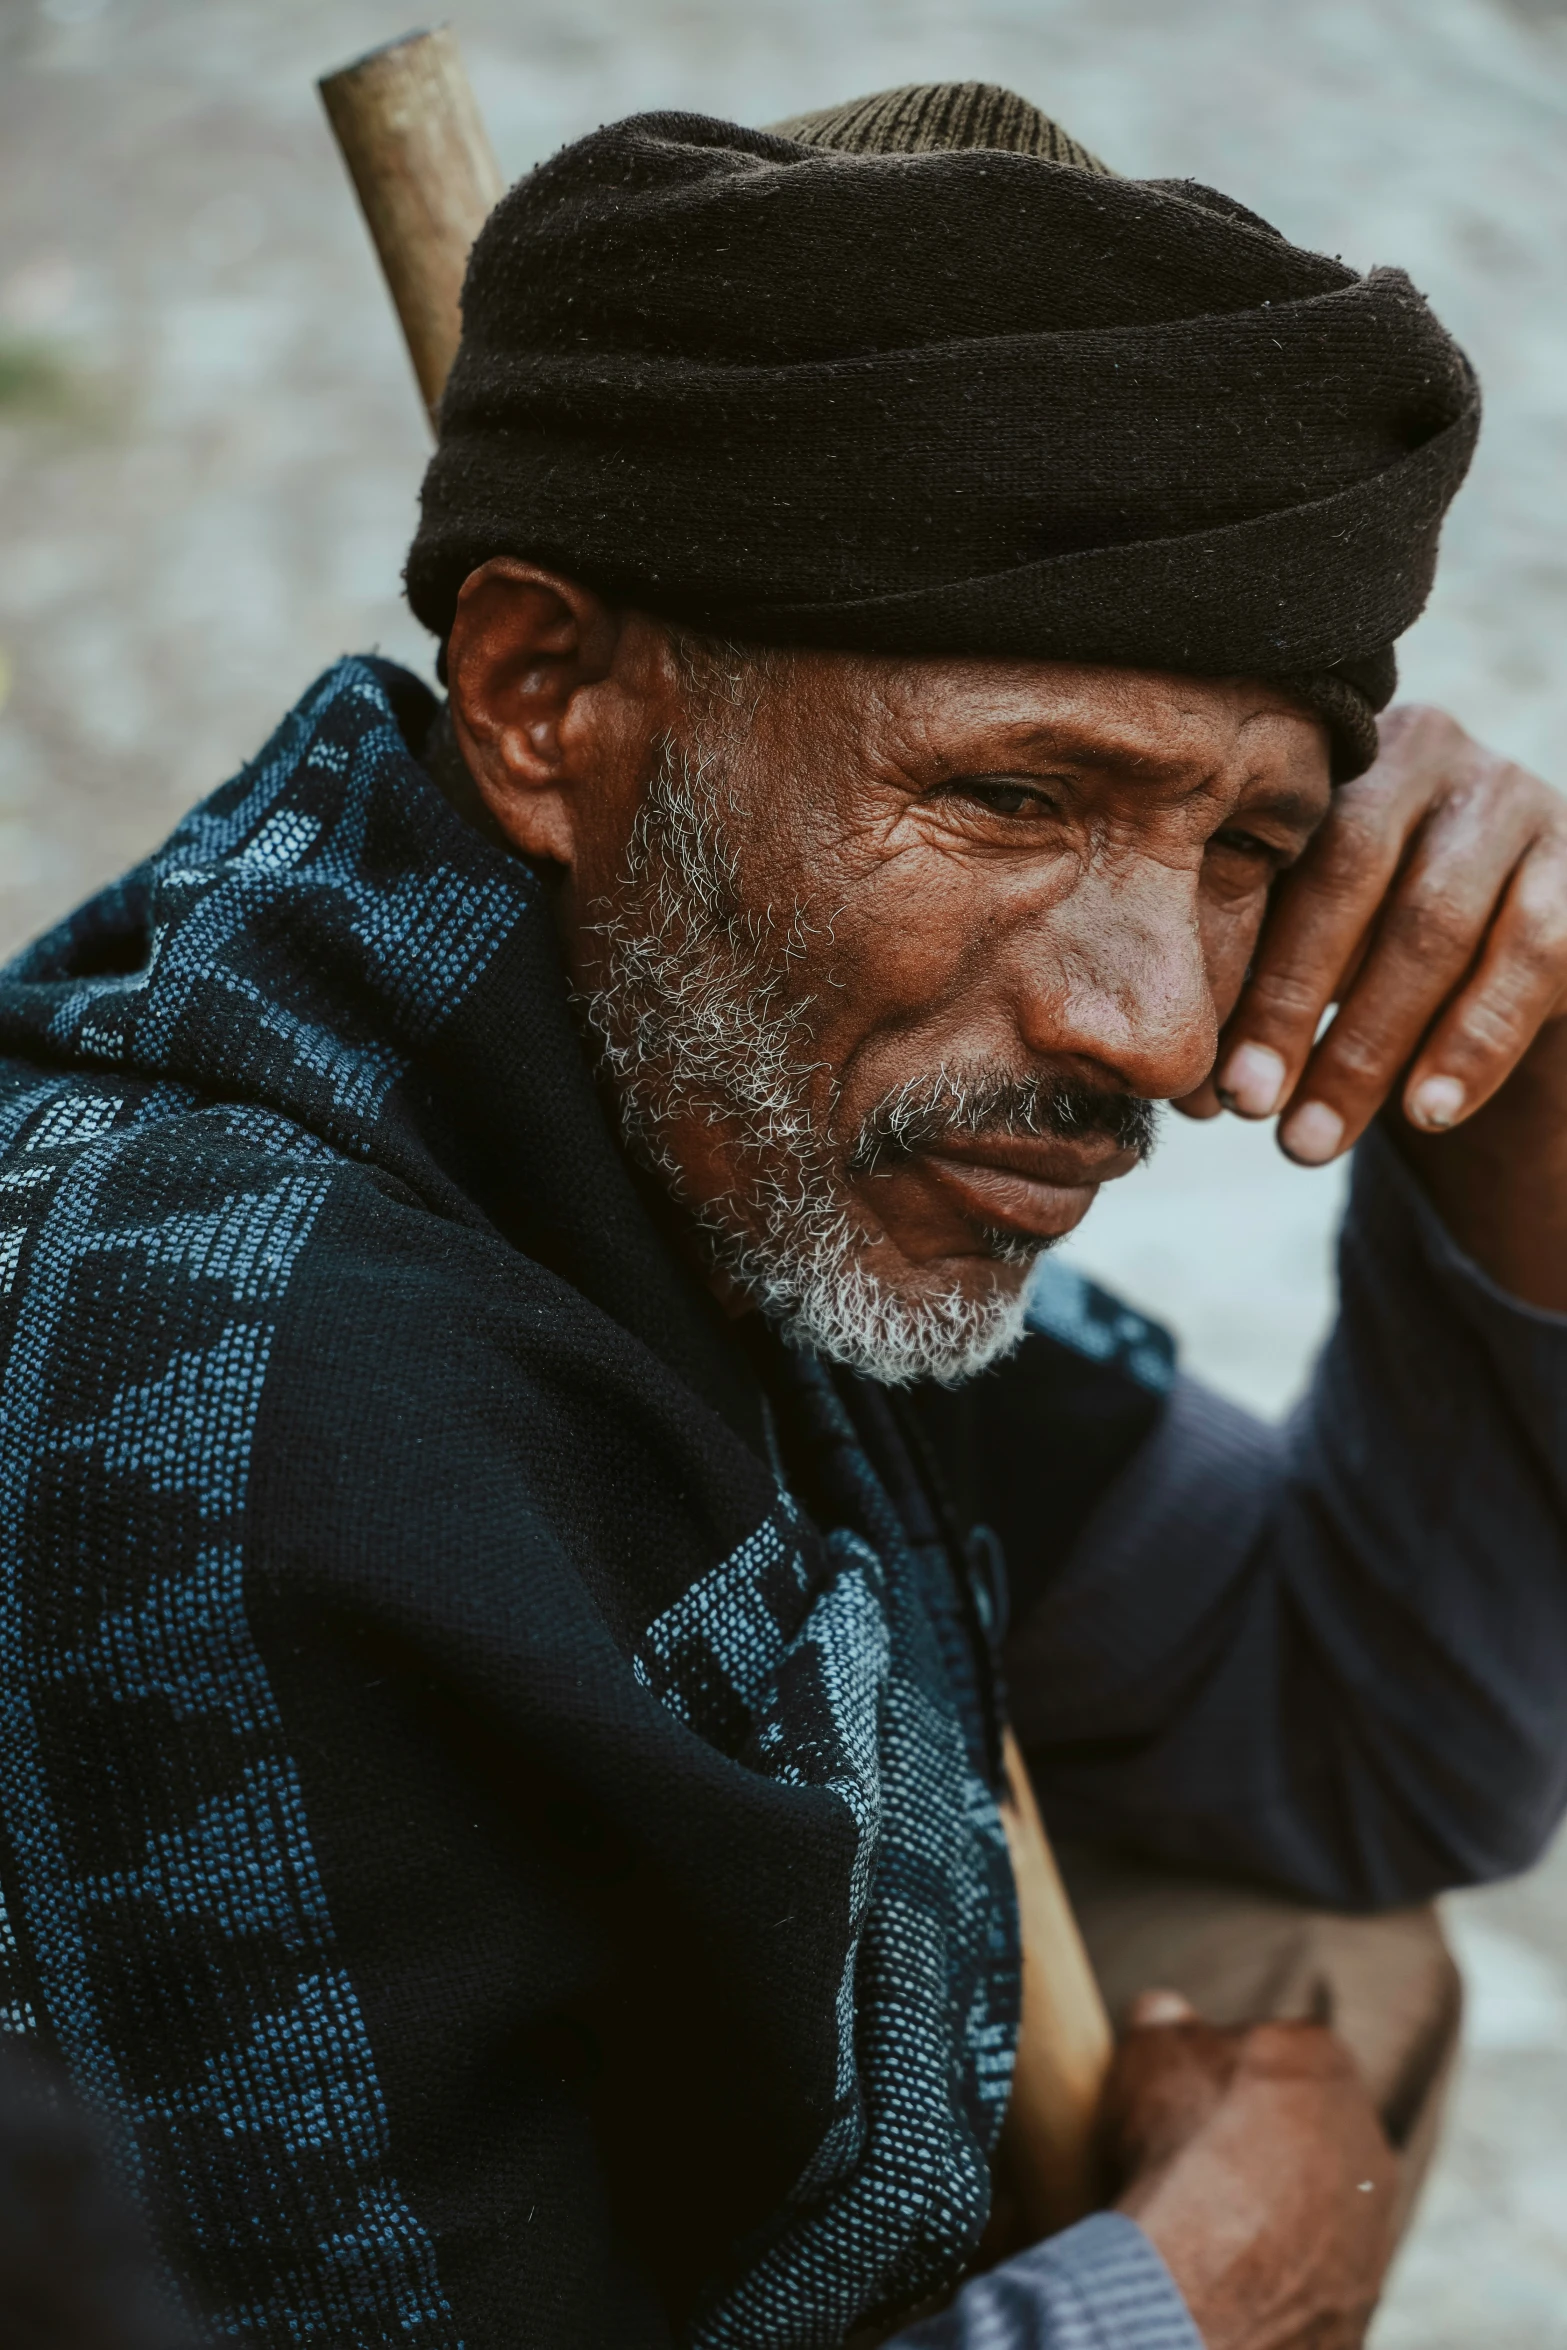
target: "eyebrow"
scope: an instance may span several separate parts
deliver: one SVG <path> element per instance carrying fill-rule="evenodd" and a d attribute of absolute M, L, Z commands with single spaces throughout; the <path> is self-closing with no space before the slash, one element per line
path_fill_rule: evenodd
<path fill-rule="evenodd" d="M 1308 834 L 1324 819 L 1331 806 L 1331 799 L 1324 799 L 1315 794 L 1289 787 L 1280 786 L 1266 791 L 1246 809 L 1237 808 L 1234 813 L 1235 821 L 1243 821 L 1246 815 L 1266 814 Z"/>
<path fill-rule="evenodd" d="M 1135 767 L 1158 760 L 1162 753 L 1144 740 L 1107 743 L 1101 734 L 1091 743 L 1075 735 L 1069 720 L 1040 724 L 1021 721 L 1005 730 L 1013 746 L 1068 765 L 1099 770 Z M 1282 784 L 1266 788 L 1260 797 L 1250 803 L 1250 813 L 1267 815 L 1309 834 L 1323 819 L 1331 803 L 1309 790 Z M 1181 794 L 1183 799 L 1195 796 L 1212 782 L 1212 770 L 1194 775 Z"/>
<path fill-rule="evenodd" d="M 1128 739 L 1123 743 L 1105 747 L 1104 736 L 1097 732 L 1092 741 L 1077 734 L 1070 719 L 1034 723 L 1021 719 L 997 729 L 1016 747 L 1032 749 L 1087 765 L 1133 764 L 1152 755 L 1146 741 Z"/>

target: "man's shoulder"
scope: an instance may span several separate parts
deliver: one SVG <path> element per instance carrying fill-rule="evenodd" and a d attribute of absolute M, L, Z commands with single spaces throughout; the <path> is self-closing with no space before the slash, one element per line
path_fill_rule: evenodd
<path fill-rule="evenodd" d="M 278 1211 L 291 1201 L 297 1218 L 307 1199 L 319 1204 L 333 1180 L 353 1170 L 343 1155 L 300 1124 L 263 1105 L 205 1100 L 189 1087 L 106 1070 L 53 1071 L 19 1062 L 0 1063 L 0 1227 L 8 1233 L 5 1293 L 12 1315 L 40 1312 L 44 1290 L 65 1313 L 82 1267 L 117 1260 L 114 1295 L 120 1303 L 149 1281 L 167 1290 L 180 1283 L 217 1279 L 235 1294 L 258 1294 L 285 1279 L 292 1255 L 275 1230 Z M 95 1283 L 98 1325 L 108 1336 L 115 1321 Z"/>
<path fill-rule="evenodd" d="M 0 1065 L 0 1294 L 7 1321 L 64 1344 L 72 1321 L 87 1317 L 101 1364 L 148 1346 L 165 1350 L 248 1316 L 264 1316 L 274 1346 L 293 1312 L 360 1326 L 365 1344 L 395 1328 L 401 1354 L 472 1351 L 508 1312 L 536 1329 L 548 1303 L 555 1326 L 575 1293 L 507 1241 L 447 1186 L 438 1205 L 397 1172 L 346 1150 L 268 1104 L 204 1100 L 189 1088 L 102 1072 L 47 1073 L 12 1063 Z M 339 1350 L 322 1343 L 319 1362 L 328 1370 Z M 13 1376 L 38 1357 L 11 1362 Z"/>
<path fill-rule="evenodd" d="M 0 970 L 0 1050 L 34 1065 L 183 1085 L 207 1100 L 265 1104 L 355 1154 L 394 1158 L 426 1056 L 537 903 L 536 881 L 519 860 L 501 855 L 454 813 L 416 756 L 436 705 L 417 680 L 385 663 L 349 658 L 316 682 L 251 763 L 189 812 L 147 861 L 100 891 Z"/>
<path fill-rule="evenodd" d="M 70 1539 L 71 1491 L 87 1491 L 122 1545 L 153 1539 L 172 1556 L 221 1522 L 243 1527 L 247 1556 L 294 1574 L 366 1587 L 414 1565 L 439 1577 L 492 1554 L 514 1574 L 527 1559 L 619 1584 L 624 1519 L 638 1520 L 650 1589 L 677 1589 L 750 1527 L 763 1473 L 628 1330 L 479 1217 L 442 1213 L 394 1173 L 347 1155 L 265 1106 L 204 1103 L 172 1086 L 118 1083 L 108 1075 L 55 1077 L 0 1068 L 0 1375 L 18 1473 L 31 1479 L 24 1534 L 43 1556 Z"/>

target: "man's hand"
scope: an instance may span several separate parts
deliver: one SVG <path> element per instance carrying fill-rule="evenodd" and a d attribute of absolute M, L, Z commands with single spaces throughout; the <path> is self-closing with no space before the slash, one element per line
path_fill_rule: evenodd
<path fill-rule="evenodd" d="M 1246 986 L 1225 1030 L 1213 1082 L 1180 1106 L 1201 1117 L 1223 1104 L 1250 1118 L 1281 1113 L 1280 1145 L 1302 1164 L 1324 1164 L 1356 1141 L 1380 1110 L 1459 1240 L 1506 1287 L 1533 1303 L 1567 1309 L 1567 799 L 1533 776 L 1482 749 L 1440 711 L 1406 707 L 1384 720 L 1382 756 L 1365 776 L 1343 788 L 1305 856 L 1277 889 Z M 1336 1017 L 1317 1041 L 1322 1014 L 1336 1002 Z"/>
<path fill-rule="evenodd" d="M 1353 2350 L 1363 2339 L 1393 2247 L 1394 2160 L 1351 2057 L 1329 2029 L 1317 2024 L 1266 2024 L 1231 2033 L 1208 2026 L 1176 1994 L 1156 1992 L 1138 2001 L 1112 2073 L 1104 2108 L 1108 2151 L 1122 2184 L 1116 2206 L 1139 2222 L 1169 2267 L 1208 2350 Z"/>

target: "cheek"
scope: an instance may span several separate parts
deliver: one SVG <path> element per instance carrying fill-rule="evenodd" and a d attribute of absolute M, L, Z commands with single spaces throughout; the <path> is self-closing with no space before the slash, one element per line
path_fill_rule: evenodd
<path fill-rule="evenodd" d="M 818 876 L 812 903 L 830 917 L 830 938 L 822 926 L 811 944 L 819 973 L 830 971 L 831 983 L 817 997 L 823 1034 L 856 1039 L 890 1024 L 899 1028 L 946 1017 L 958 1003 L 974 1014 L 989 993 L 988 972 L 1015 912 L 1001 891 L 982 886 L 982 878 L 956 859 L 939 856 L 920 843 L 867 861 L 857 873 L 840 868 Z M 826 890 L 838 883 L 829 906 Z"/>
<path fill-rule="evenodd" d="M 806 937 L 812 984 L 820 984 L 829 969 L 838 983 L 852 976 L 857 984 L 869 983 L 918 947 L 910 933 L 922 930 L 927 913 L 940 922 L 939 894 L 920 858 L 889 842 L 885 821 L 861 820 L 856 808 L 815 802 L 800 790 L 749 802 L 734 837 L 741 897 L 747 909 L 764 913 L 781 936 L 794 916 Z"/>
<path fill-rule="evenodd" d="M 1267 910 L 1267 892 L 1261 889 L 1248 898 L 1221 902 L 1205 901 L 1201 917 L 1202 942 L 1208 982 L 1220 1025 L 1230 1016 L 1241 992 Z"/>

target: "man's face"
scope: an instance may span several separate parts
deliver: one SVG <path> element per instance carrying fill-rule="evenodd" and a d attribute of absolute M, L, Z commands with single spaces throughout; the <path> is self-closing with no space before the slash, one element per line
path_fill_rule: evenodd
<path fill-rule="evenodd" d="M 1083 1218 L 1100 1184 L 1135 1167 L 1152 1137 L 1151 1103 L 1192 1093 L 1211 1069 L 1219 1026 L 1241 984 L 1273 880 L 1298 854 L 1329 804 L 1320 725 L 1268 686 L 1052 664 L 903 660 L 802 652 L 735 666 L 678 660 L 665 639 L 661 658 L 645 646 L 641 715 L 633 661 L 606 735 L 601 791 L 576 822 L 563 913 L 572 970 L 631 1144 L 691 1211 L 722 1293 L 763 1307 L 819 1346 L 883 1377 L 964 1376 L 1013 1342 L 1030 1262 Z"/>

